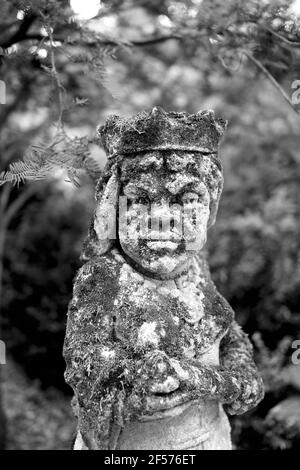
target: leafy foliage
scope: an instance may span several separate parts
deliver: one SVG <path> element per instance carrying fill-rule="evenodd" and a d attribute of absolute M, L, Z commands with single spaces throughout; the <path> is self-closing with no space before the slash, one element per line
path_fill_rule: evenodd
<path fill-rule="evenodd" d="M 89 155 L 89 139 L 86 137 L 70 139 L 63 134 L 61 139 L 57 138 L 49 147 L 44 147 L 35 145 L 30 148 L 23 160 L 11 163 L 8 170 L 0 174 L 0 185 L 6 182 L 10 182 L 14 184 L 18 184 L 27 180 L 32 180 L 37 181 L 43 179 L 49 178 L 54 171 L 60 169 L 66 170 L 69 179 L 75 186 L 79 186 L 79 178 L 80 170 L 86 170 L 95 181 L 100 177 L 101 169 L 100 163 Z"/>

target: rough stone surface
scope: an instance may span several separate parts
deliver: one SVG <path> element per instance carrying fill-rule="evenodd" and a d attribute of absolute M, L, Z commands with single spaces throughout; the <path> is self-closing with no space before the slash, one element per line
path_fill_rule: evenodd
<path fill-rule="evenodd" d="M 256 405 L 263 397 L 263 386 L 252 357 L 252 344 L 235 321 L 233 311 L 212 282 L 203 250 L 207 229 L 214 222 L 223 182 L 221 166 L 212 150 L 216 151 L 217 139 L 225 122 L 214 120 L 213 114 L 204 112 L 191 116 L 154 110 L 148 115 L 144 113 L 128 120 L 112 117 L 101 131 L 103 140 L 110 157 L 104 174 L 97 187 L 95 214 L 83 252 L 84 263 L 75 280 L 73 298 L 69 307 L 64 353 L 67 366 L 65 378 L 74 390 L 73 407 L 78 420 L 78 436 L 75 448 L 82 449 L 231 449 L 230 428 L 223 406 L 229 414 L 243 413 Z M 126 197 L 125 227 L 119 204 L 121 196 Z M 178 228 L 178 220 L 185 223 L 184 237 Z M 169 218 L 173 224 L 155 223 Z M 174 127 L 179 133 L 176 138 L 171 132 Z M 181 142 L 180 149 L 175 147 L 176 139 Z M 204 144 L 211 149 L 203 153 Z M 146 238 L 143 230 L 149 228 Z M 182 207 L 190 209 L 183 213 Z"/>
<path fill-rule="evenodd" d="M 99 133 L 101 137 L 103 146 L 110 158 L 116 155 L 137 152 L 153 150 L 163 150 L 167 149 L 191 151 L 206 153 L 217 153 L 219 139 L 223 134 L 226 127 L 226 121 L 214 118 L 214 114 L 212 110 L 201 111 L 196 114 L 191 115 L 184 113 L 167 113 L 159 107 L 155 107 L 151 113 L 143 112 L 125 120 L 115 115 L 109 117 L 105 125 L 99 128 Z"/>

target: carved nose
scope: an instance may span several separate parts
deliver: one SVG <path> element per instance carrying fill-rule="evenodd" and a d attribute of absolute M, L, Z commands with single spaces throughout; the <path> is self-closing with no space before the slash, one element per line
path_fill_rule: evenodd
<path fill-rule="evenodd" d="M 148 222 L 148 228 L 156 232 L 165 233 L 169 233 L 174 227 L 176 223 L 180 223 L 181 219 L 180 214 L 176 214 L 171 211 L 168 204 L 162 204 L 162 205 L 154 207 L 151 211 L 149 215 Z"/>

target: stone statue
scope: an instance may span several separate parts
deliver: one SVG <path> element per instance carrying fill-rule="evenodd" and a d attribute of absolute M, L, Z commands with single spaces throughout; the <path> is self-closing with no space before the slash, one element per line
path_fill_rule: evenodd
<path fill-rule="evenodd" d="M 235 322 L 233 311 L 212 282 L 203 250 L 208 228 L 214 223 L 223 182 L 222 168 L 218 155 L 218 145 L 227 123 L 215 118 L 212 111 L 202 111 L 194 115 L 167 112 L 155 107 L 151 113 L 144 112 L 126 120 L 113 115 L 98 131 L 109 160 L 97 187 L 95 213 L 83 253 L 83 265 L 76 276 L 73 298 L 69 307 L 64 353 L 67 366 L 65 378 L 74 391 L 73 408 L 78 420 L 78 432 L 74 448 L 82 450 L 93 449 L 165 449 L 170 450 L 231 449 L 230 428 L 226 413 L 241 414 L 254 407 L 263 398 L 263 386 L 252 357 L 252 346 L 247 336 Z"/>

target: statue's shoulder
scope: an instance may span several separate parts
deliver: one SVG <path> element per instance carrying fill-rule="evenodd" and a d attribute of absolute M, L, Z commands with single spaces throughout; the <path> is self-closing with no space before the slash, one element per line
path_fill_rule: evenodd
<path fill-rule="evenodd" d="M 210 278 L 209 281 L 204 285 L 203 290 L 204 297 L 203 301 L 205 305 L 206 318 L 208 322 L 212 322 L 215 326 L 220 335 L 223 335 L 228 329 L 233 321 L 235 316 L 234 311 L 228 302 L 218 290 L 213 281 Z"/>
<path fill-rule="evenodd" d="M 104 255 L 94 257 L 82 265 L 78 271 L 75 280 L 73 294 L 73 298 L 69 307 L 76 307 L 76 309 L 84 308 L 85 310 L 92 311 L 103 309 L 108 312 L 113 310 L 113 305 L 120 288 L 119 282 L 120 272 L 124 265 L 124 261 L 121 256 L 117 256 L 115 253 L 109 252 Z"/>
<path fill-rule="evenodd" d="M 114 252 L 111 251 L 101 256 L 96 256 L 92 258 L 81 266 L 77 273 L 75 281 L 76 284 L 82 282 L 86 283 L 89 279 L 93 286 L 109 282 L 115 281 L 119 278 L 120 272 L 125 263 L 124 259 L 121 256 Z"/>
<path fill-rule="evenodd" d="M 203 297 L 203 301 L 205 308 L 205 314 L 209 321 L 213 320 L 213 322 L 220 326 L 223 329 L 230 325 L 234 318 L 234 311 L 228 302 L 218 290 L 211 276 L 209 265 L 207 261 L 205 252 L 199 254 L 194 258 L 195 268 L 197 270 L 196 275 L 197 273 L 196 279 L 199 279 L 199 291 Z"/>

